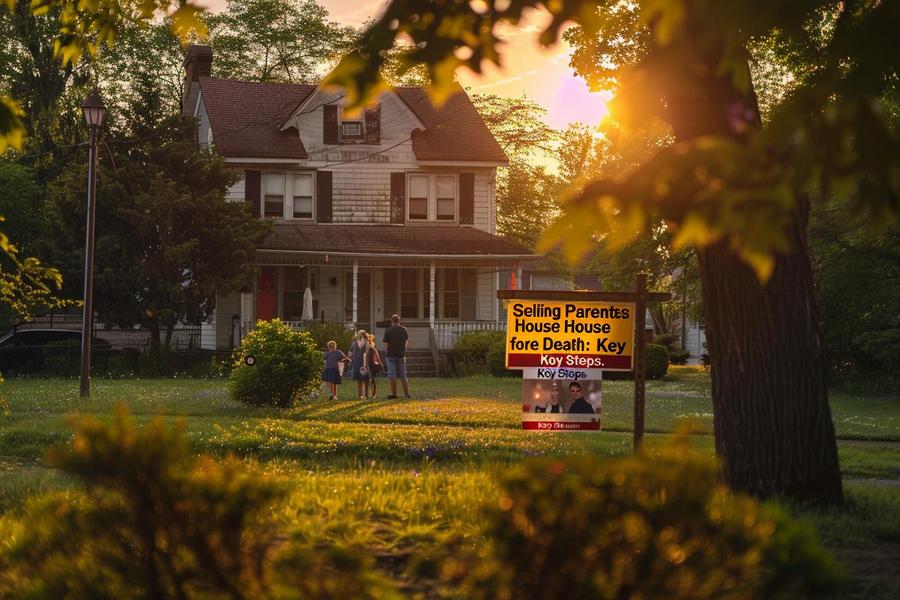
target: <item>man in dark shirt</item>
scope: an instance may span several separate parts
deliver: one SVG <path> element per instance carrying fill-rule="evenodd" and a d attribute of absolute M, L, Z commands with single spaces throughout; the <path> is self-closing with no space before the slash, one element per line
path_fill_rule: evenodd
<path fill-rule="evenodd" d="M 569 406 L 568 414 L 595 414 L 595 411 L 592 405 L 586 400 L 583 397 L 581 384 L 577 382 L 572 382 L 569 386 L 569 392 L 573 399 L 573 403 Z"/>
<path fill-rule="evenodd" d="M 388 399 L 397 399 L 397 378 L 401 380 L 404 392 L 406 398 L 410 398 L 405 360 L 405 355 L 409 338 L 407 329 L 400 324 L 400 316 L 394 313 L 391 318 L 391 326 L 384 332 L 383 341 L 386 345 L 387 353 L 386 359 L 388 376 L 390 380 L 391 394 Z"/>

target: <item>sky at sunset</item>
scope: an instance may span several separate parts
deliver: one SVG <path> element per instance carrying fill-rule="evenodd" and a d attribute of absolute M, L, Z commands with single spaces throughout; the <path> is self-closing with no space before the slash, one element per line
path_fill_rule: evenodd
<path fill-rule="evenodd" d="M 598 123 L 605 113 L 607 93 L 590 93 L 585 82 L 574 76 L 569 65 L 569 48 L 561 41 L 552 47 L 541 49 L 536 41 L 538 33 L 549 19 L 549 15 L 534 11 L 517 27 L 507 27 L 500 33 L 507 43 L 501 50 L 505 63 L 503 69 L 491 68 L 480 76 L 462 68 L 457 74 L 460 83 L 472 93 L 492 93 L 507 97 L 517 97 L 525 94 L 547 109 L 547 123 L 561 129 L 572 123 L 579 122 L 592 125 Z M 319 0 L 329 11 L 333 19 L 347 25 L 358 26 L 378 16 L 385 4 L 385 0 Z M 209 0 L 208 5 L 213 11 L 224 8 L 225 0 Z"/>

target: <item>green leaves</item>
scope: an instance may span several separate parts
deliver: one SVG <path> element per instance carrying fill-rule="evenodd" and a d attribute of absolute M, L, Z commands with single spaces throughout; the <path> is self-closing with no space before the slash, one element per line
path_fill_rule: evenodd
<path fill-rule="evenodd" d="M 25 127 L 23 119 L 24 113 L 16 102 L 12 99 L 8 97 L 0 95 L 0 155 L 6 152 L 7 149 L 11 147 L 17 150 L 21 150 L 25 132 Z"/>

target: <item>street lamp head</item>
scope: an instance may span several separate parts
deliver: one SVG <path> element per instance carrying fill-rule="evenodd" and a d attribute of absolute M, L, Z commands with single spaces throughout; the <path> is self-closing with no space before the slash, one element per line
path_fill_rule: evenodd
<path fill-rule="evenodd" d="M 93 92 L 86 99 L 81 106 L 84 116 L 86 125 L 89 129 L 93 129 L 102 127 L 106 114 L 106 108 L 96 87 Z"/>

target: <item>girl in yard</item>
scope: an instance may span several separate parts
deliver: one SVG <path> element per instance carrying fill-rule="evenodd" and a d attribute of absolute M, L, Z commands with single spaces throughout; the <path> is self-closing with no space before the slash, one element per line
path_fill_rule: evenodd
<path fill-rule="evenodd" d="M 377 377 L 381 375 L 383 368 L 381 357 L 375 345 L 376 342 L 374 334 L 368 334 L 369 350 L 367 357 L 369 366 L 369 381 L 372 390 L 371 397 L 374 401 L 377 393 Z"/>
<path fill-rule="evenodd" d="M 354 341 L 351 345 L 348 355 L 351 360 L 351 365 L 350 363 L 352 378 L 357 382 L 359 399 L 364 401 L 367 397 L 367 390 L 369 378 L 369 370 L 368 355 L 369 345 L 367 332 L 364 330 L 359 330 Z"/>
<path fill-rule="evenodd" d="M 328 341 L 327 344 L 328 351 L 325 356 L 325 366 L 322 377 L 327 384 L 330 393 L 329 400 L 337 400 L 337 385 L 341 385 L 342 381 L 339 365 L 343 362 L 349 362 L 351 359 L 341 351 L 337 349 L 337 345 L 335 341 Z"/>

